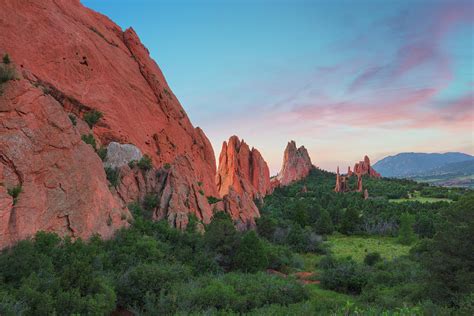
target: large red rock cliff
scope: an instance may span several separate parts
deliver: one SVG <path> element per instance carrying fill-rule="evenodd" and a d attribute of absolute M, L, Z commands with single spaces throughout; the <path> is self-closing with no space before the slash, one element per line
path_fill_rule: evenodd
<path fill-rule="evenodd" d="M 307 151 L 304 146 L 297 148 L 295 141 L 290 141 L 287 145 L 284 153 L 283 162 L 281 170 L 277 176 L 276 179 L 272 179 L 272 185 L 276 186 L 280 185 L 285 186 L 295 181 L 297 181 L 307 176 L 313 167 L 311 160 Z"/>
<path fill-rule="evenodd" d="M 39 230 L 53 231 L 65 235 L 86 238 L 95 233 L 108 237 L 118 228 L 126 225 L 131 216 L 127 208 L 127 202 L 144 199 L 147 194 L 155 195 L 158 201 L 153 210 L 153 218 L 164 218 L 177 227 L 186 227 L 188 215 L 192 213 L 205 223 L 209 221 L 216 206 L 208 203 L 207 196 L 220 196 L 215 183 L 216 165 L 212 146 L 202 130 L 193 126 L 179 102 L 170 89 L 161 71 L 132 29 L 125 31 L 104 16 L 82 6 L 78 0 L 33 0 L 29 1 L 0 1 L 0 54 L 9 53 L 18 79 L 3 84 L 0 101 L 0 248 L 32 235 Z M 81 136 L 90 134 L 100 148 L 111 143 L 132 144 L 152 159 L 152 169 L 146 171 L 125 165 L 118 167 L 120 174 L 116 188 L 110 187 L 99 157 L 90 146 L 81 141 Z M 233 193 L 227 195 L 218 206 L 229 212 L 238 223 L 253 221 L 259 209 L 244 210 L 244 202 Z M 85 115 L 99 110 L 104 116 L 90 129 L 85 122 Z M 15 200 L 8 191 L 21 186 L 21 192 Z M 264 192 L 266 184 L 253 183 L 259 192 Z"/>

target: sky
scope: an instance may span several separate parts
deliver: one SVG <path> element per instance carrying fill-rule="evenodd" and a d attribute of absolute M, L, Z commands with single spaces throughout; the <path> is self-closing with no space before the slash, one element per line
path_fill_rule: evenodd
<path fill-rule="evenodd" d="M 272 174 L 276 174 L 281 166 L 284 148 L 290 139 L 306 147 L 315 165 L 333 172 L 339 164 L 343 169 L 367 155 L 374 162 L 388 155 L 404 152 L 437 152 L 460 151 L 474 155 L 474 2 L 450 0 L 312 0 L 230 0 L 226 1 L 208 0 L 81 0 L 84 5 L 107 16 L 124 29 L 132 26 L 162 70 L 171 88 L 180 101 L 194 125 L 203 128 L 218 156 L 223 141 L 235 134 L 260 151 L 269 165 Z"/>

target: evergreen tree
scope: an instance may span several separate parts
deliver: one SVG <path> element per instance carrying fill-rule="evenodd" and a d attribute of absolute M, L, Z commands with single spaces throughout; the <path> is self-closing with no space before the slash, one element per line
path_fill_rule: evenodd
<path fill-rule="evenodd" d="M 268 264 L 268 259 L 264 245 L 257 235 L 254 231 L 248 231 L 243 237 L 236 252 L 234 260 L 234 267 L 244 272 L 248 272 L 252 273 L 264 269 Z"/>
<path fill-rule="evenodd" d="M 349 207 L 345 212 L 342 219 L 341 226 L 341 232 L 348 235 L 353 234 L 358 230 L 358 228 L 360 221 L 359 213 L 355 208 Z"/>
<path fill-rule="evenodd" d="M 334 228 L 332 220 L 329 214 L 326 210 L 323 209 L 320 214 L 320 216 L 317 222 L 316 223 L 315 231 L 320 234 L 331 234 L 334 230 Z"/>
<path fill-rule="evenodd" d="M 413 243 L 415 241 L 416 237 L 413 228 L 413 218 L 410 214 L 406 213 L 405 213 L 401 216 L 400 221 L 400 225 L 398 239 L 399 243 L 403 244 L 404 245 L 409 245 Z"/>

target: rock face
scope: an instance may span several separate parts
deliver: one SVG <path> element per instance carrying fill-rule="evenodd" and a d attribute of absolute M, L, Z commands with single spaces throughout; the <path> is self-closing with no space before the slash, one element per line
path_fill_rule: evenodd
<path fill-rule="evenodd" d="M 363 161 L 360 161 L 354 165 L 354 170 L 353 172 L 357 175 L 369 175 L 370 177 L 381 178 L 380 174 L 375 171 L 371 166 L 369 157 L 366 154 Z"/>
<path fill-rule="evenodd" d="M 219 159 L 219 165 L 216 179 L 216 183 L 219 194 L 223 199 L 224 209 L 231 214 L 232 218 L 237 222 L 238 228 L 243 229 L 254 225 L 254 218 L 260 216 L 258 209 L 254 202 L 255 199 L 261 199 L 266 195 L 272 191 L 268 166 L 258 150 L 254 148 L 250 149 L 248 145 L 236 136 L 231 136 L 227 142 L 224 141 Z"/>
<path fill-rule="evenodd" d="M 106 17 L 82 6 L 78 0 L 32 0 L 28 1 L 2 1 L 0 13 L 0 55 L 8 53 L 17 70 L 19 80 L 3 83 L 4 92 L 0 99 L 0 183 L 0 248 L 32 235 L 39 230 L 53 231 L 65 235 L 87 237 L 94 233 L 109 237 L 114 230 L 125 225 L 130 215 L 126 207 L 128 202 L 152 193 L 159 201 L 159 205 L 153 210 L 155 218 L 167 218 L 174 226 L 185 227 L 188 214 L 194 214 L 204 222 L 208 222 L 212 215 L 212 207 L 206 197 L 219 195 L 215 182 L 216 166 L 214 154 L 211 144 L 201 129 L 193 127 L 185 112 L 169 87 L 161 71 L 132 29 L 124 31 Z M 134 145 L 142 153 L 152 157 L 153 168 L 149 171 L 131 169 L 120 161 L 111 164 L 121 166 L 117 189 L 110 189 L 100 159 L 90 146 L 81 141 L 81 136 L 89 136 L 100 146 L 108 146 L 111 142 Z M 254 215 L 255 209 L 242 216 L 242 198 L 238 201 L 227 196 L 234 219 Z M 102 116 L 90 130 L 85 122 L 93 111 L 100 111 Z M 7 190 L 18 185 L 23 189 L 14 204 Z M 255 186 L 262 193 L 266 186 L 264 182 Z M 68 116 L 77 119 L 75 126 Z"/>
<path fill-rule="evenodd" d="M 127 164 L 132 161 L 139 161 L 143 156 L 139 148 L 131 144 L 120 144 L 116 142 L 110 142 L 107 147 L 107 153 L 106 158 L 104 162 L 104 165 L 111 168 L 116 168 L 121 167 Z"/>
<path fill-rule="evenodd" d="M 290 141 L 287 146 L 284 153 L 282 168 L 277 177 L 278 183 L 278 185 L 285 186 L 295 181 L 297 181 L 307 176 L 313 167 L 308 152 L 304 146 L 297 148 L 295 141 Z M 274 185 L 277 184 L 275 181 Z"/>
<path fill-rule="evenodd" d="M 10 81 L 4 85 L 3 93 L 0 97 L 0 184 L 0 248 L 8 246 L 21 239 L 27 238 L 39 230 L 54 231 L 63 235 L 86 238 L 93 233 L 98 233 L 105 237 L 111 236 L 116 228 L 126 226 L 131 215 L 110 192 L 101 160 L 91 147 L 83 142 L 78 131 L 71 122 L 63 108 L 52 96 L 43 93 L 41 89 L 33 86 L 27 79 Z M 6 193 L 6 189 L 12 190 L 16 188 L 20 192 L 15 199 Z"/>
<path fill-rule="evenodd" d="M 226 196 L 232 187 L 236 193 L 241 194 L 245 192 L 254 198 L 261 198 L 271 191 L 269 169 L 267 164 L 258 150 L 254 148 L 250 149 L 244 140 L 240 141 L 237 136 L 231 136 L 228 142 L 224 141 L 219 159 L 219 165 L 216 180 L 217 188 L 221 197 Z"/>

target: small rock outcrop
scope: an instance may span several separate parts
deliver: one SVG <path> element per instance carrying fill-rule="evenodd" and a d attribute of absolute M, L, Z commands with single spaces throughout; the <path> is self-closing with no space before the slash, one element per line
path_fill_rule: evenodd
<path fill-rule="evenodd" d="M 121 167 L 128 164 L 132 161 L 139 161 L 143 156 L 139 148 L 131 144 L 122 144 L 115 142 L 110 142 L 107 147 L 107 152 L 104 164 L 106 167 L 115 168 Z"/>
<path fill-rule="evenodd" d="M 313 167 L 311 160 L 307 151 L 304 146 L 297 148 L 295 141 L 290 141 L 287 145 L 284 154 L 282 167 L 278 175 L 277 174 L 278 185 L 285 186 L 291 183 L 299 180 L 307 176 Z M 277 184 L 276 182 L 273 184 Z"/>
<path fill-rule="evenodd" d="M 369 157 L 366 155 L 364 158 L 364 160 L 360 161 L 354 165 L 353 172 L 357 175 L 369 175 L 370 177 L 379 178 L 382 176 L 374 170 L 371 166 Z"/>

